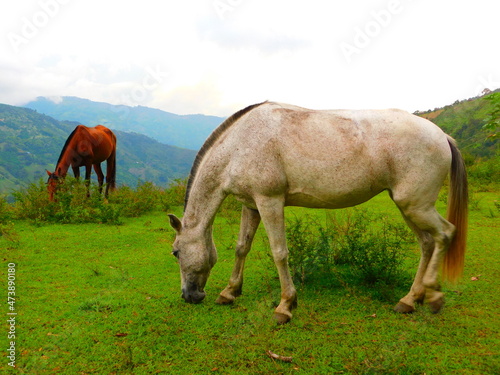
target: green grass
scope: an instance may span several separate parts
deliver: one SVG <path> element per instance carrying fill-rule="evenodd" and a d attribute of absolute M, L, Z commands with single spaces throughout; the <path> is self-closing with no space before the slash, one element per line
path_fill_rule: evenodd
<path fill-rule="evenodd" d="M 469 240 L 464 276 L 458 285 L 443 284 L 447 304 L 440 314 L 434 315 L 423 305 L 412 315 L 399 315 L 392 312 L 392 307 L 407 292 L 418 263 L 417 245 L 412 246 L 405 260 L 406 282 L 382 293 L 376 288 L 350 282 L 346 268 L 335 270 L 328 278 L 298 285 L 299 305 L 290 324 L 277 327 L 271 315 L 279 300 L 280 288 L 264 231 L 260 227 L 247 263 L 243 295 L 231 306 L 218 306 L 214 301 L 227 282 L 232 268 L 234 246 L 238 232 L 239 214 L 228 210 L 218 216 L 213 231 L 220 258 L 206 286 L 207 298 L 201 305 L 190 305 L 181 301 L 179 269 L 170 252 L 174 236 L 165 213 L 151 213 L 138 218 L 123 218 L 123 225 L 85 224 L 43 224 L 35 226 L 26 221 L 17 221 L 3 226 L 0 246 L 2 265 L 0 272 L 5 296 L 8 262 L 16 263 L 17 322 L 16 331 L 17 368 L 9 373 L 32 374 L 398 374 L 500 374 L 500 301 L 499 212 L 494 202 L 500 195 L 486 192 L 473 195 L 477 203 L 470 214 Z M 385 194 L 364 205 L 401 223 L 398 211 Z M 308 215 L 324 223 L 329 215 L 324 211 L 288 208 L 288 217 Z M 272 359 L 265 354 L 269 350 L 280 355 L 293 357 L 292 364 Z M 7 326 L 4 322 L 0 343 L 7 349 Z M 3 350 L 0 372 L 10 368 Z M 180 217 L 181 207 L 172 210 Z M 8 305 L 3 301 L 2 307 L 5 314 Z"/>

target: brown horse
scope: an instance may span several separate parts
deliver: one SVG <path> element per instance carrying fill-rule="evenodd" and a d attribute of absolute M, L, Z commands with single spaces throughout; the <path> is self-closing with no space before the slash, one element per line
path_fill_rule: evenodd
<path fill-rule="evenodd" d="M 105 195 L 107 198 L 109 189 L 115 189 L 116 163 L 116 138 L 113 132 L 100 124 L 95 127 L 87 127 L 79 124 L 67 139 L 57 162 L 55 172 L 52 173 L 47 170 L 48 178 L 48 185 L 49 199 L 53 201 L 57 185 L 61 178 L 65 177 L 70 166 L 71 166 L 75 177 L 79 179 L 80 173 L 79 168 L 83 166 L 86 168 L 85 177 L 86 183 L 89 185 L 92 165 L 98 177 L 99 189 L 101 193 L 104 177 L 100 164 L 105 161 L 107 162 L 106 185 Z"/>

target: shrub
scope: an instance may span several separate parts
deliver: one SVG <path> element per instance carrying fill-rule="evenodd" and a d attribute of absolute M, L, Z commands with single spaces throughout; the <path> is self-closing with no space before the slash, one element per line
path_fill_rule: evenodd
<path fill-rule="evenodd" d="M 165 201 L 168 205 L 173 206 L 183 206 L 184 204 L 185 193 L 186 193 L 187 178 L 182 179 L 176 179 L 171 182 L 165 191 Z"/>
<path fill-rule="evenodd" d="M 38 183 L 31 183 L 27 189 L 18 191 L 13 193 L 15 200 L 13 208 L 14 216 L 19 219 L 27 219 L 37 223 L 47 222 L 66 223 L 85 223 L 94 222 L 99 223 L 120 224 L 119 217 L 119 208 L 106 203 L 99 192 L 98 187 L 92 184 L 90 187 L 90 197 L 87 197 L 87 187 L 85 183 L 71 177 L 67 177 L 62 184 L 59 185 L 56 196 L 57 201 L 49 202 L 46 186 L 41 179 Z"/>
<path fill-rule="evenodd" d="M 340 215 L 332 215 L 327 226 L 322 226 L 315 222 L 305 218 L 295 218 L 287 222 L 287 239 L 290 250 L 289 259 L 290 270 L 295 280 L 304 283 L 312 275 L 328 275 L 333 271 L 335 266 L 348 265 L 350 278 L 354 278 L 364 284 L 374 284 L 379 282 L 392 283 L 397 282 L 402 274 L 402 267 L 405 256 L 405 249 L 409 243 L 414 241 L 410 231 L 402 224 L 389 223 L 384 217 L 372 214 L 365 210 L 355 209 L 351 213 Z"/>
<path fill-rule="evenodd" d="M 27 219 L 37 223 L 49 222 L 62 223 L 96 223 L 121 224 L 121 217 L 137 217 L 156 210 L 167 210 L 172 204 L 182 204 L 185 188 L 182 180 L 176 180 L 166 191 L 149 182 L 139 183 L 135 190 L 127 186 L 122 186 L 109 193 L 108 200 L 104 199 L 96 184 L 90 183 L 90 197 L 87 193 L 89 190 L 83 181 L 67 176 L 58 187 L 54 202 L 49 201 L 45 183 L 41 180 L 31 184 L 26 188 L 13 193 L 15 201 L 12 209 L 14 218 Z M 0 199 L 0 212 L 4 212 L 1 205 L 6 203 Z M 0 213 L 0 220 L 2 220 L 2 213 Z"/>
<path fill-rule="evenodd" d="M 474 165 L 470 166 L 467 171 L 469 179 L 476 185 L 486 185 L 498 183 L 500 179 L 500 156 L 496 155 L 495 157 L 489 159 L 477 161 Z"/>
<path fill-rule="evenodd" d="M 11 217 L 11 210 L 9 205 L 5 199 L 3 198 L 5 197 L 0 196 L 0 225 L 3 224 L 7 223 Z"/>
<path fill-rule="evenodd" d="M 142 183 L 139 183 L 136 191 L 127 186 L 123 186 L 118 189 L 109 196 L 109 202 L 118 206 L 121 214 L 126 217 L 137 217 L 149 212 L 159 209 L 168 209 L 169 206 L 166 202 L 164 193 L 161 189 L 150 182 L 146 182 Z"/>
<path fill-rule="evenodd" d="M 309 276 L 318 273 L 326 273 L 330 272 L 333 265 L 335 255 L 332 248 L 331 235 L 324 227 L 318 226 L 316 229 L 317 224 L 308 218 L 295 218 L 287 222 L 287 242 L 290 250 L 289 255 L 289 264 L 292 277 L 296 280 L 304 284 Z"/>
<path fill-rule="evenodd" d="M 405 252 L 404 250 L 406 243 L 406 234 L 400 235 L 405 230 L 400 226 L 389 223 L 385 220 L 382 220 L 382 228 L 377 228 L 368 225 L 372 219 L 378 220 L 379 218 L 368 215 L 366 213 L 362 213 L 354 218 L 354 222 L 347 227 L 344 237 L 337 240 L 338 241 L 341 257 L 344 262 L 352 266 L 354 274 L 361 281 L 367 284 L 374 284 L 381 281 L 387 283 L 393 283 L 397 281 L 401 275 Z"/>

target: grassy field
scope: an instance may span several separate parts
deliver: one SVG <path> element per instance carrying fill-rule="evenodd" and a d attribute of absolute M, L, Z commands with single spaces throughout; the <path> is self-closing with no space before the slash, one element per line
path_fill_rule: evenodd
<path fill-rule="evenodd" d="M 500 374 L 500 300 L 499 211 L 494 202 L 500 197 L 494 193 L 475 193 L 471 206 L 468 250 L 463 280 L 456 285 L 443 284 L 447 304 L 441 313 L 434 315 L 423 305 L 412 315 L 397 315 L 391 308 L 407 292 L 418 263 L 417 244 L 413 246 L 405 261 L 406 281 L 383 293 L 372 287 L 349 283 L 345 271 L 334 272 L 326 279 L 298 285 L 299 305 L 290 324 L 277 327 L 271 315 L 279 299 L 279 283 L 264 231 L 260 228 L 247 262 L 243 295 L 231 306 L 220 306 L 213 303 L 228 281 L 234 258 L 233 251 L 239 224 L 238 214 L 226 213 L 217 218 L 213 233 L 220 258 L 208 282 L 206 300 L 200 305 L 185 304 L 180 297 L 180 282 L 178 265 L 170 254 L 173 235 L 165 213 L 156 213 L 136 218 L 126 218 L 120 226 L 97 224 L 56 224 L 36 226 L 24 221 L 16 221 L 0 236 L 3 323 L 0 372 L 26 374 L 359 374 Z M 15 263 L 15 306 L 16 316 L 15 335 L 16 369 L 8 365 L 9 332 L 7 294 L 8 266 Z M 364 205 L 402 223 L 397 210 L 385 194 Z M 289 217 L 308 214 L 320 221 L 328 220 L 325 211 L 292 208 L 286 212 Z M 293 358 L 291 362 L 270 358 L 266 351 Z M 178 215 L 182 214 L 180 206 L 172 211 Z"/>

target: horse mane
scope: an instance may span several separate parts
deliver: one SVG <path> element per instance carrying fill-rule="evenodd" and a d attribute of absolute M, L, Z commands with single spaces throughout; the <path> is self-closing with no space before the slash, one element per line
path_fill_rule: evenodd
<path fill-rule="evenodd" d="M 189 176 L 187 184 L 185 197 L 184 204 L 184 211 L 187 205 L 192 184 L 200 165 L 203 158 L 212 146 L 220 137 L 223 133 L 239 119 L 244 115 L 259 106 L 263 104 L 267 103 L 267 101 L 263 102 L 252 105 L 240 110 L 232 115 L 223 122 L 211 133 L 202 146 L 198 152 L 193 163 Z"/>
<path fill-rule="evenodd" d="M 56 165 L 56 170 L 57 172 L 57 167 L 61 161 L 62 158 L 68 147 L 70 143 L 77 131 L 80 126 L 81 128 L 81 125 L 78 125 L 72 132 L 68 137 L 63 147 L 57 162 Z"/>

